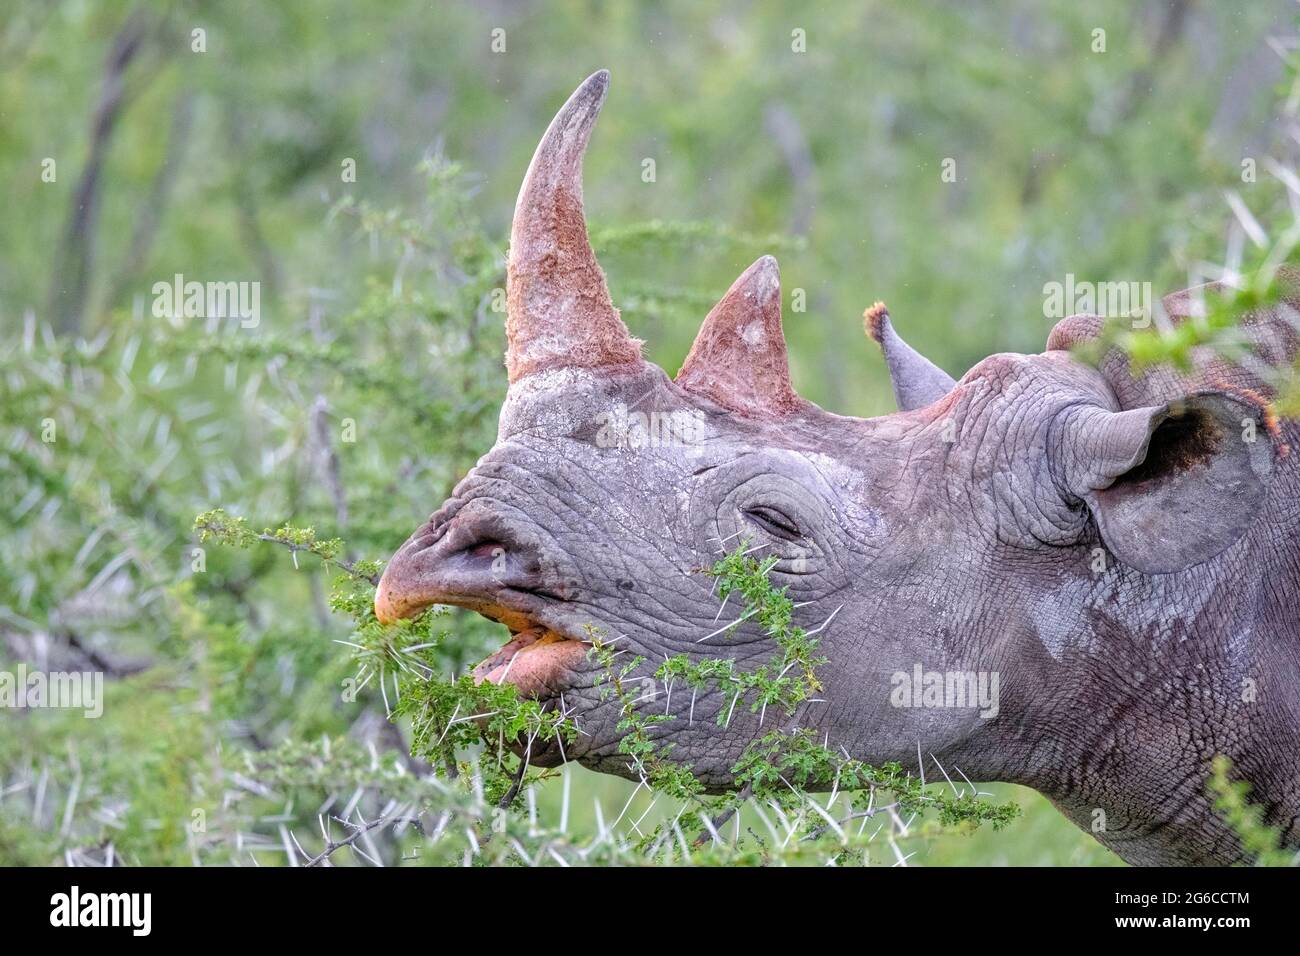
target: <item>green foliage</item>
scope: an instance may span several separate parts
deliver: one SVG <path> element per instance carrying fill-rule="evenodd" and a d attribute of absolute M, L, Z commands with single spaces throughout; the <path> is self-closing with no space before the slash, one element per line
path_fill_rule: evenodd
<path fill-rule="evenodd" d="M 774 731 L 752 745 L 734 768 L 739 784 L 756 799 L 786 802 L 799 798 L 800 791 L 830 785 L 834 791 L 851 793 L 855 819 L 868 819 L 873 815 L 896 807 L 899 813 L 916 814 L 934 810 L 944 826 L 991 824 L 999 830 L 1020 815 L 1015 803 L 991 803 L 972 786 L 960 788 L 948 780 L 952 794 L 940 787 L 928 788 L 923 780 L 905 773 L 899 764 L 891 763 L 877 769 L 818 743 L 813 732 L 803 727 L 791 733 Z M 892 795 L 896 802 L 891 806 L 881 807 L 881 795 Z"/>
<path fill-rule="evenodd" d="M 1254 345 L 1242 330 L 1241 316 L 1280 307 L 1285 293 L 1296 294 L 1294 286 L 1289 288 L 1277 270 L 1282 266 L 1300 264 L 1295 247 L 1300 240 L 1300 230 L 1287 231 L 1278 245 L 1255 256 L 1245 275 L 1236 277 L 1241 287 L 1203 292 L 1193 314 L 1177 324 L 1154 324 L 1135 330 L 1127 319 L 1110 319 L 1097 339 L 1075 347 L 1082 359 L 1096 363 L 1112 347 L 1125 354 L 1135 375 L 1164 364 L 1186 374 L 1192 372 L 1198 355 L 1210 354 L 1253 368 L 1273 391 L 1270 407 L 1275 415 L 1287 418 L 1300 417 L 1300 362 L 1268 368 L 1255 360 Z"/>
<path fill-rule="evenodd" d="M 839 863 L 866 860 L 866 844 L 849 837 L 842 826 L 851 820 L 867 821 L 878 814 L 893 811 L 915 815 L 933 809 L 945 827 L 989 821 L 999 828 L 1017 816 L 1020 809 L 1011 803 L 993 805 L 973 788 L 959 788 L 950 781 L 952 796 L 941 789 L 926 790 L 924 781 L 904 775 L 897 763 L 877 769 L 818 743 L 812 730 L 799 726 L 797 718 L 788 728 L 775 730 L 752 743 L 732 769 L 736 781 L 733 791 L 713 802 L 711 811 L 716 819 L 726 819 L 738 813 L 748 800 L 797 814 L 811 806 L 817 813 L 808 817 L 808 839 L 817 839 L 831 830 L 842 842 L 836 856 Z M 818 641 L 792 622 L 795 606 L 783 588 L 775 588 L 767 576 L 777 560 L 751 558 L 748 542 L 718 560 L 708 572 L 718 579 L 718 597 L 725 603 L 731 594 L 740 594 L 744 611 L 726 631 L 753 617 L 779 652 L 774 659 L 750 671 L 738 670 L 731 658 L 707 658 L 697 663 L 680 654 L 658 667 L 655 677 L 668 684 L 679 678 L 694 690 L 712 685 L 728 700 L 717 720 L 725 726 L 737 702 L 752 694 L 750 709 L 765 715 L 768 704 L 778 705 L 789 718 L 821 687 L 814 670 L 827 659 L 812 656 Z M 827 811 L 840 792 L 849 794 L 853 812 L 838 823 Z M 833 795 L 825 809 L 813 802 L 809 791 L 831 789 Z M 701 823 L 716 840 L 716 829 L 701 815 Z M 894 802 L 886 802 L 882 797 L 893 794 Z M 635 719 L 627 722 L 637 730 Z"/>
<path fill-rule="evenodd" d="M 1214 806 L 1237 837 L 1246 856 L 1257 866 L 1300 866 L 1300 854 L 1283 848 L 1280 829 L 1263 823 L 1263 807 L 1249 802 L 1248 798 L 1252 787 L 1248 781 L 1230 779 L 1231 760 L 1220 754 L 1212 761 L 1212 772 L 1206 786 L 1214 799 Z"/>

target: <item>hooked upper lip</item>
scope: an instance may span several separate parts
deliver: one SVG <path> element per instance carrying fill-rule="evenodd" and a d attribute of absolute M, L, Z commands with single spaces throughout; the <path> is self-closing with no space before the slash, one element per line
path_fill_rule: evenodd
<path fill-rule="evenodd" d="M 529 556 L 536 549 L 527 549 L 510 537 L 502 522 L 490 514 L 464 514 L 464 509 L 450 519 L 436 517 L 420 528 L 398 549 L 386 566 L 377 587 L 374 605 L 376 617 L 383 624 L 413 616 L 433 604 L 451 604 L 479 610 L 496 605 L 498 593 L 513 586 L 527 590 L 539 583 L 539 562 Z M 522 630 L 523 621 L 511 621 L 505 613 L 493 616 Z"/>

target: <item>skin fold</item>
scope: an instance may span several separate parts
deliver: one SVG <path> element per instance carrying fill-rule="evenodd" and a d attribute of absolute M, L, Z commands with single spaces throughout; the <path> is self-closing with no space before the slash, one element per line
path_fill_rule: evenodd
<path fill-rule="evenodd" d="M 974 780 L 1017 782 L 1038 790 L 1132 864 L 1224 864 L 1242 858 L 1237 840 L 1214 813 L 1204 787 L 1212 758 L 1224 753 L 1289 846 L 1300 841 L 1300 638 L 1295 596 L 1300 576 L 1300 500 L 1293 454 L 1297 425 L 1270 419 L 1267 388 L 1255 375 L 1207 357 L 1190 376 L 1158 370 L 1136 379 L 1114 353 L 1093 368 L 1068 351 L 1101 331 L 1096 316 L 1064 319 L 1040 355 L 994 354 L 955 381 L 905 345 L 881 305 L 867 312 L 867 329 L 885 353 L 900 411 L 868 420 L 832 415 L 797 396 L 788 376 L 776 260 L 756 261 L 712 311 L 675 381 L 644 359 L 613 307 L 585 235 L 580 162 L 609 80 L 603 71 L 586 80 L 555 118 L 528 171 L 516 210 L 508 277 L 510 383 L 495 445 L 388 563 L 375 601 L 378 618 L 391 621 L 435 604 L 462 605 L 508 624 L 514 638 L 475 673 L 571 708 L 583 733 L 564 755 L 594 769 L 627 776 L 614 702 L 600 700 L 597 668 L 580 642 L 589 626 L 646 662 L 637 673 L 647 677 L 665 656 L 726 657 L 753 668 L 778 652 L 750 623 L 701 641 L 741 612 L 720 607 L 705 569 L 740 541 L 777 560 L 770 579 L 797 603 L 796 623 L 819 632 L 823 690 L 797 720 L 858 759 L 917 767 L 918 753 Z M 739 706 L 724 728 L 716 722 L 723 695 L 703 692 L 674 694 L 667 706 L 676 719 L 650 728 L 712 788 L 725 788 L 746 745 L 779 724 Z M 996 676 L 996 706 L 899 704 L 900 676 L 930 672 Z M 1297 354 L 1288 305 L 1244 319 L 1257 356 L 1276 364 Z M 1177 321 L 1214 288 L 1167 297 L 1164 307 Z M 537 766 L 559 763 L 560 750 L 549 744 L 530 757 Z"/>

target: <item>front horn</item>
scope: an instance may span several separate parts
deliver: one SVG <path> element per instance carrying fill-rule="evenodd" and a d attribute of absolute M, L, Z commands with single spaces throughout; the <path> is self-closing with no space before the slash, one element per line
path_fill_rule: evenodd
<path fill-rule="evenodd" d="M 539 370 L 563 367 L 603 367 L 641 362 L 640 342 L 632 338 L 611 301 L 602 270 L 589 243 L 583 209 L 582 166 L 586 146 L 608 89 L 609 71 L 600 70 L 586 79 L 557 113 L 538 146 L 521 187 L 512 224 L 507 277 L 507 369 L 510 383 Z"/>

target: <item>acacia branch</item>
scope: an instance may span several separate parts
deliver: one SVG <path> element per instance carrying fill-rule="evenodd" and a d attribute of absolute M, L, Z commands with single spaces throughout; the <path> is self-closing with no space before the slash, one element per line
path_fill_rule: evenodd
<path fill-rule="evenodd" d="M 193 527 L 200 535 L 201 540 L 206 540 L 209 535 L 221 541 L 243 547 L 254 541 L 259 541 L 281 545 L 289 550 L 291 554 L 306 553 L 314 555 L 326 563 L 333 563 L 353 578 L 366 581 L 377 588 L 379 581 L 379 573 L 369 573 L 361 569 L 360 563 L 338 556 L 343 544 L 338 541 L 317 541 L 311 528 L 299 533 L 301 540 L 288 536 L 288 528 L 281 529 L 282 533 L 266 531 L 254 533 L 245 527 L 244 518 L 231 518 L 219 509 L 199 515 Z"/>
<path fill-rule="evenodd" d="M 357 824 L 335 817 L 337 821 L 352 829 L 351 835 L 340 841 L 328 840 L 325 847 L 320 854 L 308 860 L 306 867 L 315 867 L 323 865 L 327 862 L 332 854 L 345 847 L 352 846 L 358 839 L 372 831 L 392 823 L 398 822 L 404 817 L 404 813 L 394 813 L 386 816 L 382 816 L 365 824 Z"/>
<path fill-rule="evenodd" d="M 367 581 L 377 587 L 379 583 L 379 574 L 368 574 L 358 570 L 356 563 L 340 557 L 331 557 L 323 555 L 312 545 L 303 545 L 275 535 L 266 533 L 257 533 L 256 538 L 261 541 L 278 544 L 285 547 L 292 553 L 303 553 L 314 554 L 324 562 L 334 564 L 354 578 Z"/>

